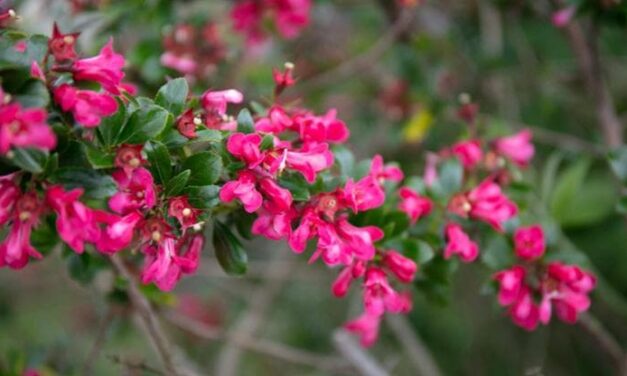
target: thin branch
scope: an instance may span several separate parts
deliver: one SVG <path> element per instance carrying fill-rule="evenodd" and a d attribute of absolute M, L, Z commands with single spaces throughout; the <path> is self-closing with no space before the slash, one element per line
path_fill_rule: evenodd
<path fill-rule="evenodd" d="M 172 351 L 172 347 L 148 301 L 139 290 L 133 277 L 121 258 L 117 255 L 113 255 L 111 259 L 114 266 L 120 275 L 127 279 L 129 283 L 128 294 L 134 308 L 141 318 L 145 325 L 148 334 L 166 370 L 168 375 L 175 376 L 184 376 L 175 365 Z"/>
<path fill-rule="evenodd" d="M 585 313 L 579 316 L 578 324 L 589 334 L 611 359 L 612 362 L 615 368 L 620 371 L 624 371 L 624 353 L 621 346 L 599 321 L 596 317 L 589 313 Z"/>
<path fill-rule="evenodd" d="M 558 147 L 562 149 L 576 152 L 589 154 L 600 157 L 604 157 L 606 154 L 606 149 L 604 146 L 584 140 L 570 134 L 553 131 L 545 128 L 534 126 L 523 126 L 532 130 L 534 135 L 534 138 L 543 143 Z"/>
<path fill-rule="evenodd" d="M 243 349 L 265 355 L 296 364 L 304 365 L 329 372 L 338 373 L 349 373 L 353 368 L 341 358 L 323 355 L 306 351 L 269 340 L 250 337 L 251 336 L 241 337 L 232 335 L 228 337 L 229 342 Z M 228 334 L 224 332 L 197 321 L 173 312 L 170 312 L 165 315 L 165 319 L 176 327 L 197 337 L 209 340 L 222 340 L 227 338 Z"/>
<path fill-rule="evenodd" d="M 360 374 L 364 376 L 387 376 L 388 372 L 370 355 L 347 333 L 341 329 L 337 329 L 333 335 L 333 343 L 340 353 L 359 370 Z"/>
<path fill-rule="evenodd" d="M 386 322 L 409 356 L 409 359 L 413 365 L 418 375 L 425 376 L 440 376 L 441 372 L 431 353 L 415 332 L 405 317 L 400 315 L 386 315 Z"/>
<path fill-rule="evenodd" d="M 157 375 L 167 376 L 166 374 L 157 369 L 152 367 L 148 365 L 142 361 L 136 361 L 123 358 L 117 355 L 107 355 L 107 358 L 114 363 L 119 364 L 129 369 L 147 372 Z"/>
<path fill-rule="evenodd" d="M 594 24 L 591 28 L 588 40 L 581 22 L 574 18 L 565 28 L 565 31 L 572 49 L 574 53 L 581 72 L 583 76 L 588 90 L 595 101 L 597 117 L 599 122 L 599 126 L 603 134 L 606 144 L 611 148 L 615 148 L 623 144 L 623 129 L 616 111 L 612 96 L 604 78 L 598 50 L 598 30 Z M 562 0 L 553 0 L 553 3 L 558 7 L 564 6 Z"/>
<path fill-rule="evenodd" d="M 216 366 L 216 375 L 221 376 L 236 376 L 242 350 L 229 340 L 234 337 L 245 338 L 252 336 L 261 325 L 265 315 L 272 302 L 283 286 L 289 275 L 297 268 L 286 268 L 279 263 L 267 265 L 268 266 L 267 273 L 268 278 L 263 283 L 255 292 L 251 300 L 248 310 L 244 313 L 235 326 L 231 335 L 227 335 L 227 343 L 218 356 L 218 360 Z"/>
<path fill-rule="evenodd" d="M 307 79 L 302 80 L 297 87 L 300 93 L 304 93 L 317 88 L 334 84 L 346 77 L 359 73 L 360 75 L 362 69 L 366 69 L 373 65 L 397 40 L 403 33 L 407 31 L 412 24 L 414 19 L 414 14 L 408 10 L 404 10 L 393 25 L 389 28 L 387 32 L 365 52 L 341 63 L 337 66 Z"/>
<path fill-rule="evenodd" d="M 107 332 L 113 321 L 116 315 L 113 307 L 109 306 L 107 311 L 100 325 L 93 345 L 88 355 L 82 370 L 81 374 L 85 376 L 91 375 L 94 364 L 97 360 L 101 352 L 103 346 L 105 342 Z"/>

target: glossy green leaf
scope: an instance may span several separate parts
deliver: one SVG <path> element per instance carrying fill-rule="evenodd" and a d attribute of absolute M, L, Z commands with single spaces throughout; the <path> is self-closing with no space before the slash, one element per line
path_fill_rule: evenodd
<path fill-rule="evenodd" d="M 619 177 L 624 184 L 627 184 L 627 146 L 623 146 L 619 148 L 610 152 L 608 156 L 609 162 L 612 169 L 616 176 Z"/>
<path fill-rule="evenodd" d="M 83 143 L 84 152 L 91 166 L 95 169 L 105 169 L 114 167 L 114 155 L 110 153 L 105 152 L 100 148 L 95 147 L 90 143 Z"/>
<path fill-rule="evenodd" d="M 168 181 L 166 182 L 164 191 L 166 196 L 175 196 L 182 192 L 186 185 L 188 181 L 191 174 L 191 170 L 185 170 L 173 177 Z"/>
<path fill-rule="evenodd" d="M 156 141 L 151 141 L 145 144 L 144 150 L 147 155 L 149 163 L 149 168 L 155 180 L 159 184 L 165 184 L 170 180 L 172 172 L 171 158 L 168 150 L 166 146 Z"/>
<path fill-rule="evenodd" d="M 188 169 L 191 171 L 191 175 L 189 179 L 189 184 L 200 186 L 213 184 L 217 182 L 222 172 L 222 159 L 217 153 L 211 152 L 201 152 L 188 157 L 183 163 L 181 168 L 184 170 Z"/>
<path fill-rule="evenodd" d="M 117 139 L 117 143 L 141 144 L 160 134 L 165 128 L 171 115 L 167 110 L 157 105 L 147 105 L 141 107 L 131 114 L 126 124 L 122 129 Z"/>
<path fill-rule="evenodd" d="M 102 118 L 101 123 L 96 130 L 97 134 L 104 145 L 108 146 L 117 145 L 117 141 L 121 131 L 126 125 L 127 117 L 126 104 L 121 99 L 117 98 L 116 99 L 118 103 L 118 111 L 111 116 Z"/>
<path fill-rule="evenodd" d="M 26 171 L 34 173 L 42 173 L 47 163 L 48 153 L 44 151 L 36 149 L 23 149 L 20 148 L 12 150 L 12 155 L 10 159 L 11 163 L 21 168 Z"/>
<path fill-rule="evenodd" d="M 238 275 L 246 274 L 248 261 L 247 255 L 241 244 L 229 227 L 217 221 L 214 222 L 213 237 L 213 243 L 217 259 L 223 270 L 229 274 Z"/>
<path fill-rule="evenodd" d="M 183 78 L 176 78 L 168 82 L 160 88 L 155 98 L 155 103 L 161 106 L 172 113 L 176 116 L 180 115 L 184 109 L 189 90 L 187 81 Z"/>
<path fill-rule="evenodd" d="M 84 168 L 78 168 L 68 167 L 66 168 L 61 168 L 54 173 L 51 178 L 52 181 L 63 185 L 66 189 L 83 188 L 85 198 L 102 199 L 110 197 L 117 192 L 117 185 L 111 176 L 102 173 L 96 170 Z"/>
<path fill-rule="evenodd" d="M 194 207 L 202 209 L 209 209 L 214 207 L 220 203 L 219 196 L 220 187 L 215 185 L 207 185 L 203 186 L 189 186 L 184 189 L 184 193 L 188 198 L 189 201 Z"/>
<path fill-rule="evenodd" d="M 237 128 L 239 132 L 246 133 L 254 133 L 254 121 L 249 110 L 247 109 L 242 109 L 237 117 Z"/>

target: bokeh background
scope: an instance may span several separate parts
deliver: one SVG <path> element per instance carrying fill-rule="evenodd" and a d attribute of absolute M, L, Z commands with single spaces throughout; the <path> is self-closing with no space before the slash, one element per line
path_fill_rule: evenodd
<path fill-rule="evenodd" d="M 439 150 L 465 135 L 467 125 L 456 116 L 462 92 L 480 106 L 479 120 L 489 135 L 507 134 L 526 127 L 533 130 L 537 153 L 519 193 L 532 196 L 551 231 L 565 235 L 564 251 L 594 268 L 601 275 L 600 287 L 593 295 L 592 314 L 621 345 L 627 345 L 627 236 L 625 214 L 616 208 L 622 191 L 607 162 L 608 143 L 598 125 L 596 95 L 587 84 L 566 31 L 550 22 L 554 10 L 569 5 L 540 0 L 470 0 L 406 1 L 406 8 L 391 0 L 314 0 L 310 25 L 294 40 L 283 40 L 271 31 L 263 44 L 249 47 L 232 29 L 228 14 L 233 2 L 225 0 L 168 1 L 164 0 L 34 0 L 13 2 L 23 30 L 49 34 L 55 19 L 63 31 L 81 31 L 82 52 L 90 55 L 111 36 L 129 61 L 127 76 L 145 94 L 153 94 L 166 78 L 181 74 L 160 64 L 166 51 L 185 51 L 204 67 L 191 78 L 197 94 L 209 88 L 236 88 L 248 94 L 246 100 L 268 103 L 273 85 L 271 70 L 293 61 L 300 82 L 285 95 L 319 112 L 335 107 L 352 130 L 349 145 L 360 158 L 380 152 L 386 160 L 397 160 L 408 173 L 421 174 L 427 152 Z M 336 328 L 359 311 L 359 296 L 335 300 L 328 290 L 334 275 L 321 265 L 307 265 L 305 256 L 295 255 L 280 243 L 257 241 L 247 244 L 251 270 L 245 278 L 230 278 L 220 270 L 210 252 L 205 253 L 200 272 L 181 281 L 173 295 L 146 288 L 147 295 L 167 308 L 165 328 L 185 353 L 186 360 L 208 375 L 310 375 L 355 374 L 341 358 L 333 341 Z M 436 291 L 414 290 L 415 307 L 406 322 L 385 321 L 379 342 L 367 352 L 392 375 L 419 375 L 417 353 L 432 358 L 441 375 L 610 375 L 617 369 L 597 334 L 586 325 L 570 326 L 556 321 L 529 334 L 513 325 L 496 303 L 485 266 L 462 265 L 452 280 L 443 282 Z M 0 373 L 8 375 L 25 365 L 39 370 L 41 375 L 80 375 L 94 346 L 102 348 L 88 375 L 155 375 L 159 364 L 132 314 L 121 300 L 117 305 L 104 297 L 113 276 L 95 265 L 83 266 L 79 258 L 69 263 L 54 255 L 19 272 L 0 268 Z M 589 39 L 593 37 L 602 72 L 621 122 L 627 123 L 627 35 L 625 2 L 586 0 L 578 20 Z M 213 26 L 211 38 L 201 36 L 182 44 L 173 39 L 178 26 L 191 26 L 199 33 L 210 22 Z M 182 329 L 181 317 L 194 317 L 210 333 L 198 336 Z M 219 334 L 226 330 L 240 340 Z"/>

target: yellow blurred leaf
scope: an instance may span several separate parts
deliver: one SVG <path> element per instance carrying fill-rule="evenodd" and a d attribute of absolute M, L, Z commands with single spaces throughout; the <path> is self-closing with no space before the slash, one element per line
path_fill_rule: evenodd
<path fill-rule="evenodd" d="M 427 109 L 421 110 L 412 117 L 404 128 L 403 131 L 403 139 L 407 142 L 412 143 L 416 143 L 422 141 L 428 132 L 433 123 L 434 118 L 431 112 Z"/>

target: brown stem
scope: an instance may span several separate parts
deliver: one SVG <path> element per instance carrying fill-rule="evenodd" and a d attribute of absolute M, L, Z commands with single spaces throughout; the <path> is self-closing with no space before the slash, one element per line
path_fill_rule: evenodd
<path fill-rule="evenodd" d="M 581 72 L 583 76 L 588 90 L 595 101 L 596 112 L 600 127 L 606 144 L 611 148 L 617 147 L 623 145 L 623 136 L 622 125 L 616 111 L 612 96 L 604 78 L 598 50 L 598 31 L 596 25 L 592 25 L 590 29 L 589 38 L 587 38 L 582 24 L 579 20 L 573 20 L 564 28 L 572 49 L 574 53 Z M 561 6 L 560 0 L 553 0 L 554 5 Z"/>
<path fill-rule="evenodd" d="M 623 350 L 621 346 L 596 317 L 589 313 L 584 313 L 579 318 L 578 323 L 596 342 L 611 359 L 613 366 L 617 369 L 617 374 L 621 374 L 625 371 L 624 366 L 625 359 Z"/>
<path fill-rule="evenodd" d="M 91 375 L 94 364 L 97 360 L 100 354 L 106 338 L 107 331 L 111 325 L 115 316 L 114 307 L 109 307 L 105 315 L 99 328 L 93 345 L 88 355 L 82 370 L 82 375 L 87 376 Z"/>
<path fill-rule="evenodd" d="M 141 318 L 145 325 L 148 334 L 155 347 L 156 351 L 160 358 L 168 375 L 175 376 L 184 376 L 178 370 L 174 362 L 174 357 L 171 351 L 172 347 L 167 337 L 163 331 L 157 318 L 148 301 L 140 291 L 136 283 L 134 278 L 122 260 L 118 255 L 113 255 L 111 258 L 113 264 L 118 273 L 128 280 L 128 294 L 134 308 Z"/>

